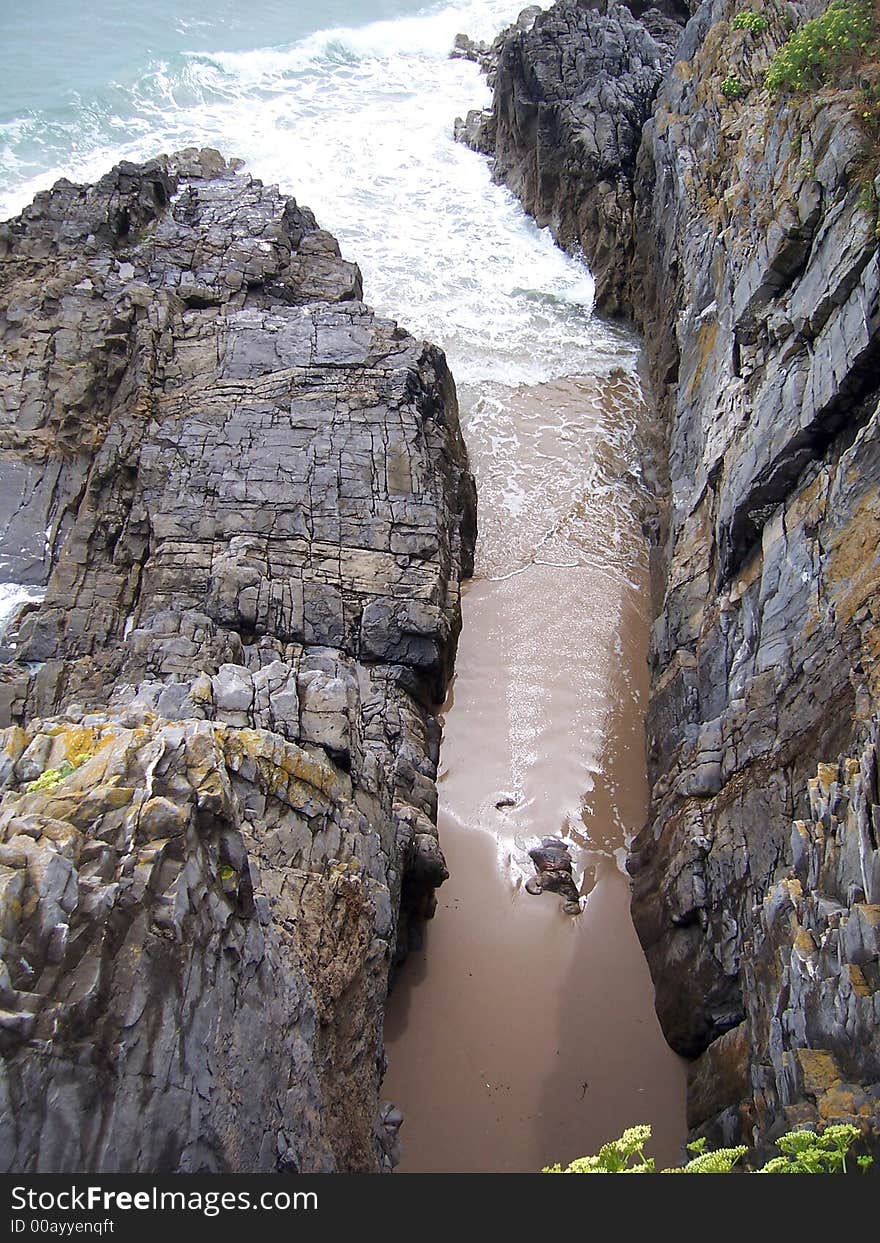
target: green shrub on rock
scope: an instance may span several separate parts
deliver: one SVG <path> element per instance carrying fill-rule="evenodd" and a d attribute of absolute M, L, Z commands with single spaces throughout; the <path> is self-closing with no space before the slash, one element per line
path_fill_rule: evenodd
<path fill-rule="evenodd" d="M 751 10 L 743 10 L 735 15 L 731 23 L 732 28 L 739 30 L 746 30 L 755 35 L 760 34 L 767 30 L 769 23 L 765 17 Z"/>
<path fill-rule="evenodd" d="M 820 17 L 807 22 L 780 47 L 769 67 L 765 77 L 765 85 L 772 93 L 784 89 L 803 91 L 823 84 L 831 72 L 848 58 L 860 54 L 868 48 L 876 33 L 872 4 L 867 0 L 832 0 L 827 9 Z"/>
<path fill-rule="evenodd" d="M 727 98 L 733 100 L 740 98 L 745 94 L 746 87 L 736 75 L 728 75 L 723 81 L 721 85 L 722 94 Z"/>
<path fill-rule="evenodd" d="M 820 1135 L 807 1130 L 789 1132 L 776 1141 L 782 1155 L 771 1160 L 758 1172 L 765 1173 L 846 1173 L 846 1158 L 852 1145 L 859 1135 L 857 1127 L 847 1124 L 828 1126 Z M 869 1157 L 858 1157 L 857 1162 L 864 1170 L 873 1160 Z"/>
<path fill-rule="evenodd" d="M 78 768 L 92 758 L 91 753 L 79 753 L 71 760 L 65 760 L 57 767 L 44 770 L 36 780 L 29 782 L 25 788 L 26 793 L 44 792 L 55 788 Z"/>
<path fill-rule="evenodd" d="M 664 1173 L 704 1174 L 729 1173 L 747 1152 L 746 1146 L 739 1146 L 706 1151 L 706 1138 L 702 1138 L 686 1146 L 693 1156 L 684 1166 L 666 1169 Z"/>
<path fill-rule="evenodd" d="M 603 1145 L 598 1154 L 576 1159 L 564 1169 L 558 1164 L 543 1168 L 542 1173 L 644 1173 L 655 1172 L 655 1160 L 644 1156 L 643 1145 L 651 1138 L 651 1126 L 641 1125 L 625 1130 L 620 1138 Z"/>

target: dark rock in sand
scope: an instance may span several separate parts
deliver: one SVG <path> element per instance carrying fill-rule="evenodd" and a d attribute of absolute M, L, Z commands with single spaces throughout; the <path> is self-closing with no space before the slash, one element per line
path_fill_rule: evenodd
<path fill-rule="evenodd" d="M 567 913 L 576 914 L 580 912 L 579 900 L 580 896 L 572 874 L 573 863 L 569 849 L 565 842 L 556 837 L 544 837 L 540 846 L 532 849 L 528 853 L 535 867 L 536 877 L 527 882 L 525 888 L 532 895 L 540 895 L 544 890 L 559 894 L 564 900 L 564 907 Z"/>

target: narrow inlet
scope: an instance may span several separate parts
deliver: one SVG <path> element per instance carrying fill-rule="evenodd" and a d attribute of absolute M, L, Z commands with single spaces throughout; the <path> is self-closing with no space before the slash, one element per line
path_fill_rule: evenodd
<path fill-rule="evenodd" d="M 475 578 L 465 591 L 463 628 L 453 689 L 445 708 L 440 780 L 440 837 L 450 870 L 422 948 L 403 964 L 388 1004 L 386 1034 L 389 1068 L 382 1094 L 404 1110 L 401 1171 L 532 1171 L 594 1151 L 629 1125 L 649 1121 L 655 1134 L 651 1150 L 664 1165 L 678 1162 L 685 1133 L 683 1064 L 667 1047 L 655 1016 L 651 979 L 629 915 L 629 886 L 623 870 L 626 841 L 644 822 L 647 799 L 644 750 L 648 608 L 646 554 L 639 522 L 636 447 L 645 412 L 635 373 L 619 369 L 606 374 L 513 388 L 464 395 L 466 434 L 479 489 L 481 533 Z M 571 842 L 586 907 L 573 919 L 555 895 L 529 896 L 523 883 L 534 872 L 526 850 L 549 833 Z"/>

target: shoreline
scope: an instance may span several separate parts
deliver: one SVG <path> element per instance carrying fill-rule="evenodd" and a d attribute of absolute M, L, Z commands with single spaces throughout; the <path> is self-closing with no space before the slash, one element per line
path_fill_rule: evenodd
<path fill-rule="evenodd" d="M 399 971 L 386 1008 L 387 1075 L 381 1091 L 403 1111 L 401 1172 L 531 1170 L 594 1150 L 629 1125 L 651 1120 L 656 1153 L 666 1165 L 680 1160 L 684 1135 L 684 1067 L 664 1042 L 654 1010 L 653 985 L 629 915 L 629 888 L 622 861 L 648 810 L 643 721 L 647 688 L 647 578 L 643 539 L 630 497 L 614 419 L 633 420 L 634 377 L 596 376 L 561 380 L 509 393 L 505 417 L 490 429 L 513 444 L 499 469 L 493 438 L 462 421 L 482 506 L 475 575 L 462 594 L 463 623 L 451 700 L 443 710 L 438 828 L 450 871 L 423 945 Z M 522 886 L 533 869 L 525 851 L 549 832 L 570 840 L 586 908 L 579 917 L 566 916 L 556 895 L 528 896 Z M 550 565 L 527 547 L 535 524 L 553 533 L 551 545 L 565 565 Z M 512 464 L 519 510 L 503 511 L 504 473 Z M 607 565 L 598 576 L 593 561 L 601 552 Z M 586 492 L 568 490 L 580 478 Z M 511 570 L 512 560 L 534 556 Z"/>

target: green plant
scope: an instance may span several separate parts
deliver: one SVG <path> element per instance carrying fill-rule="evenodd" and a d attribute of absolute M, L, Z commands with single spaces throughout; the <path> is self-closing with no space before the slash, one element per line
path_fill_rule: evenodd
<path fill-rule="evenodd" d="M 758 1171 L 744 1171 L 764 1173 L 846 1173 L 846 1157 L 859 1136 L 858 1128 L 847 1123 L 828 1127 L 821 1134 L 807 1129 L 789 1132 L 776 1142 L 781 1155 L 770 1160 Z M 573 1160 L 564 1170 L 559 1163 L 544 1168 L 543 1173 L 655 1173 L 655 1160 L 644 1153 L 644 1146 L 651 1137 L 651 1126 L 641 1125 L 627 1129 L 619 1139 L 603 1145 L 598 1154 Z M 693 1157 L 683 1166 L 662 1170 L 666 1174 L 730 1173 L 748 1150 L 743 1146 L 707 1151 L 707 1140 L 702 1138 L 687 1146 Z M 872 1156 L 862 1155 L 855 1159 L 862 1172 L 872 1165 Z"/>
<path fill-rule="evenodd" d="M 880 83 L 867 81 L 862 81 L 859 93 L 859 118 L 867 132 L 873 136 L 876 141 L 880 134 Z"/>
<path fill-rule="evenodd" d="M 868 180 L 863 183 L 856 202 L 857 209 L 863 212 L 873 221 L 875 237 L 880 238 L 880 204 L 875 189 L 873 180 Z"/>
<path fill-rule="evenodd" d="M 558 1164 L 543 1168 L 543 1173 L 646 1173 L 655 1171 L 655 1162 L 653 1158 L 646 1158 L 643 1151 L 643 1146 L 651 1136 L 651 1127 L 647 1125 L 641 1125 L 625 1130 L 620 1138 L 603 1145 L 598 1154 L 576 1159 L 564 1169 Z"/>
<path fill-rule="evenodd" d="M 36 780 L 29 782 L 25 789 L 27 793 L 41 792 L 53 789 L 74 772 L 80 766 L 92 758 L 91 753 L 83 752 L 74 756 L 73 760 L 65 760 L 55 768 L 46 769 Z"/>
<path fill-rule="evenodd" d="M 827 1127 L 821 1134 L 806 1130 L 789 1132 L 776 1141 L 782 1155 L 767 1162 L 759 1173 L 846 1173 L 846 1156 L 860 1132 L 854 1125 L 840 1124 Z M 863 1170 L 870 1166 L 872 1158 L 862 1156 L 856 1161 Z"/>
<path fill-rule="evenodd" d="M 878 204 L 872 181 L 862 187 L 855 206 L 860 210 L 871 216 L 876 218 L 878 210 Z"/>
<path fill-rule="evenodd" d="M 729 1173 L 747 1151 L 746 1145 L 708 1151 L 705 1136 L 687 1145 L 688 1151 L 695 1155 L 683 1166 L 664 1170 L 663 1173 L 707 1174 Z"/>
<path fill-rule="evenodd" d="M 803 91 L 822 84 L 833 69 L 849 57 L 867 50 L 875 35 L 875 25 L 871 0 L 832 0 L 821 16 L 806 23 L 779 48 L 766 73 L 765 85 L 772 93 L 784 89 Z"/>
<path fill-rule="evenodd" d="M 728 75 L 723 81 L 721 85 L 722 94 L 727 98 L 733 100 L 740 98 L 745 94 L 745 86 L 736 75 Z"/>
<path fill-rule="evenodd" d="M 747 9 L 736 14 L 731 23 L 732 28 L 739 30 L 746 30 L 755 35 L 760 34 L 767 30 L 769 24 L 767 19 L 762 15 Z"/>

